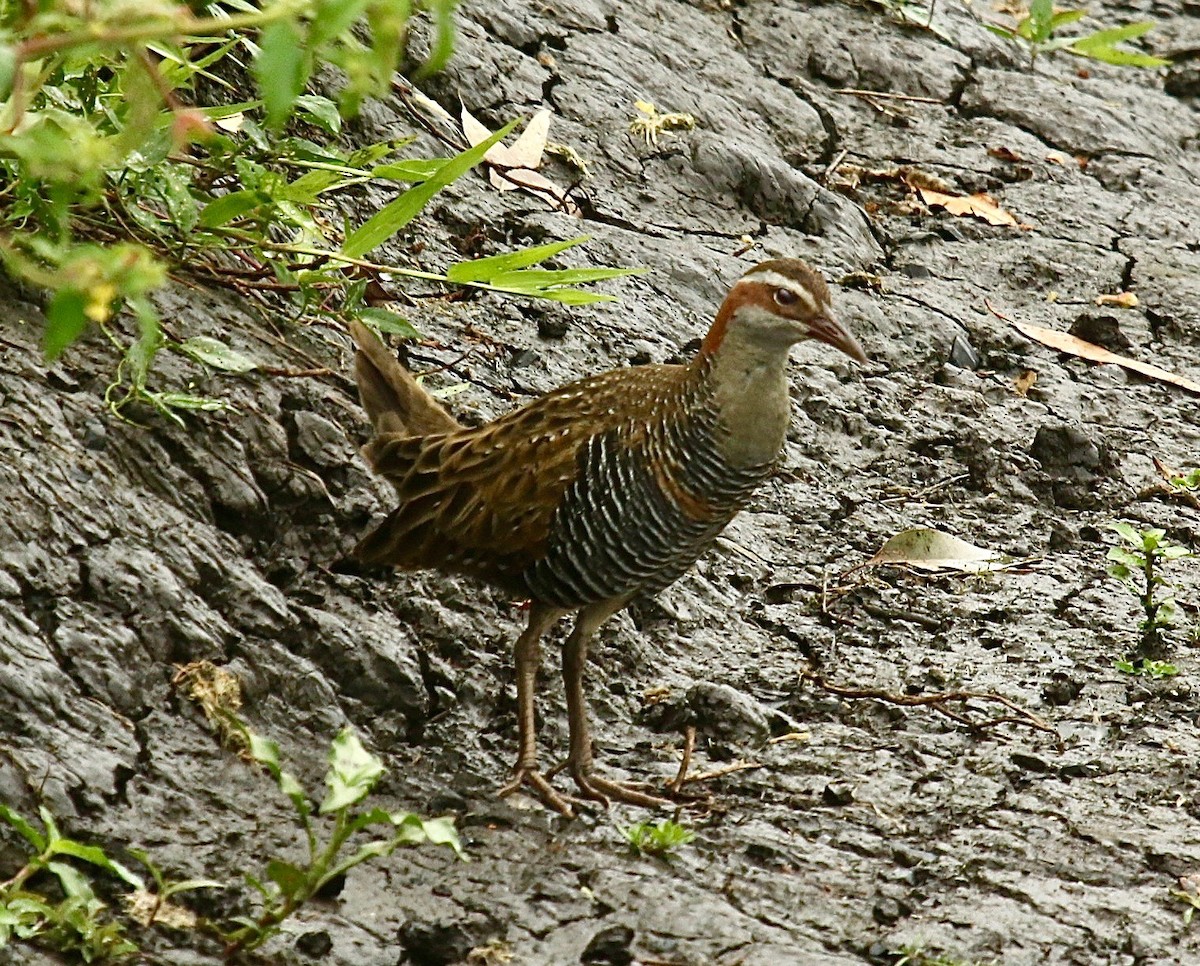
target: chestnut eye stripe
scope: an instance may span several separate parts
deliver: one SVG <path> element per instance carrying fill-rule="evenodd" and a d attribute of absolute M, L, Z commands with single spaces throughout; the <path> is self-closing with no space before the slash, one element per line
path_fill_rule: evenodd
<path fill-rule="evenodd" d="M 822 310 L 815 297 L 801 281 L 773 271 L 752 272 L 743 277 L 742 281 L 767 286 L 773 290 L 773 297 L 776 302 L 783 305 L 800 304 L 811 314 L 817 314 Z"/>

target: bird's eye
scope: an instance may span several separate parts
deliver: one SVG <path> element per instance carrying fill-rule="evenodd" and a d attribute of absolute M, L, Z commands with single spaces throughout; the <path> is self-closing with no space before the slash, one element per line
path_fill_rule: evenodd
<path fill-rule="evenodd" d="M 774 299 L 777 304 L 785 306 L 791 305 L 796 302 L 798 297 L 796 293 L 787 288 L 778 288 L 774 294 Z"/>

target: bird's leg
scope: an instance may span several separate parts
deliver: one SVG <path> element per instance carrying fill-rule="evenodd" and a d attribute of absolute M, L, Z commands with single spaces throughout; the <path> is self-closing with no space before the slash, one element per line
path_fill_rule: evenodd
<path fill-rule="evenodd" d="M 600 625 L 625 604 L 624 600 L 615 602 L 601 602 L 582 609 L 564 645 L 563 656 L 563 672 L 569 723 L 569 752 L 566 765 L 583 796 L 606 804 L 611 800 L 653 808 L 673 805 L 668 800 L 650 795 L 624 784 L 593 775 L 592 743 L 583 688 L 588 642 Z"/>
<path fill-rule="evenodd" d="M 519 750 L 512 778 L 496 792 L 501 797 L 511 794 L 524 786 L 530 789 L 547 804 L 570 818 L 574 815 L 571 805 L 574 800 L 555 791 L 538 768 L 536 737 L 536 708 L 535 689 L 540 660 L 540 639 L 549 627 L 562 615 L 563 611 L 534 602 L 531 607 L 527 626 L 514 644 L 514 657 L 517 682 Z"/>

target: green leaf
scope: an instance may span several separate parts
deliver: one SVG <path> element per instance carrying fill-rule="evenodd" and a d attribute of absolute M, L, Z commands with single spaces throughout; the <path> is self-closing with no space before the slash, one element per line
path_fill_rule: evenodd
<path fill-rule="evenodd" d="M 447 163 L 449 159 L 439 158 L 432 159 L 417 159 L 403 160 L 374 167 L 369 172 L 371 177 L 387 180 L 410 182 L 423 182 L 435 175 L 439 169 Z"/>
<path fill-rule="evenodd" d="M 64 892 L 68 897 L 87 900 L 94 898 L 94 892 L 88 879 L 76 868 L 66 863 L 60 862 L 48 862 L 46 868 L 57 877 Z"/>
<path fill-rule="evenodd" d="M 454 48 L 454 31 L 453 12 L 460 0 L 428 0 L 425 5 L 433 16 L 435 27 L 435 36 L 429 57 L 417 73 L 418 78 L 426 77 L 441 70 L 449 60 Z"/>
<path fill-rule="evenodd" d="M 323 96 L 301 94 L 296 100 L 296 105 L 298 109 L 309 115 L 310 119 L 329 134 L 335 136 L 340 133 L 342 119 L 335 102 Z"/>
<path fill-rule="evenodd" d="M 313 49 L 344 34 L 362 14 L 371 0 L 322 0 L 313 19 L 310 30 L 309 42 Z"/>
<path fill-rule="evenodd" d="M 273 200 L 267 193 L 258 190 L 244 189 L 221 196 L 210 202 L 201 210 L 198 220 L 199 226 L 207 228 L 220 227 L 249 213 L 262 206 L 271 204 Z"/>
<path fill-rule="evenodd" d="M 1076 50 L 1083 51 L 1098 47 L 1111 47 L 1120 42 L 1142 36 L 1154 28 L 1156 24 L 1150 21 L 1134 22 L 1125 26 L 1100 30 L 1075 40 L 1073 45 Z"/>
<path fill-rule="evenodd" d="M 1139 533 L 1131 524 L 1121 521 L 1117 521 L 1108 525 L 1108 528 L 1114 531 L 1123 539 L 1135 546 L 1141 547 L 1142 543 L 1141 537 Z"/>
<path fill-rule="evenodd" d="M 268 127 L 279 130 L 288 119 L 298 96 L 302 93 L 309 74 L 309 60 L 304 36 L 297 23 L 291 20 L 280 20 L 268 25 L 259 38 L 259 51 L 253 65 L 253 71 L 262 95 Z"/>
<path fill-rule="evenodd" d="M 136 889 L 145 890 L 145 884 L 140 877 L 121 864 L 109 858 L 105 852 L 98 846 L 82 844 L 64 837 L 54 844 L 51 854 L 66 855 L 85 861 L 115 875 Z"/>
<path fill-rule="evenodd" d="M 278 886 L 283 896 L 292 897 L 303 895 L 307 884 L 307 879 L 304 872 L 291 863 L 278 859 L 273 859 L 268 862 L 266 873 L 268 878 Z"/>
<path fill-rule="evenodd" d="M 550 243 L 513 252 L 452 264 L 445 274 L 449 280 L 456 283 L 473 282 L 477 281 L 490 282 L 496 275 L 524 268 L 541 262 L 575 246 L 590 240 L 590 236 L 583 235 L 566 241 Z"/>
<path fill-rule="evenodd" d="M 1053 6 L 1053 0 L 1032 0 L 1028 18 L 1029 40 L 1039 45 L 1050 37 L 1054 13 Z"/>
<path fill-rule="evenodd" d="M 259 366 L 253 359 L 231 348 L 219 340 L 206 336 L 196 336 L 176 345 L 178 349 L 197 361 L 222 371 L 234 373 L 245 373 L 255 369 Z"/>
<path fill-rule="evenodd" d="M 52 364 L 84 331 L 89 323 L 86 311 L 88 299 L 80 289 L 64 288 L 55 292 L 46 311 L 47 324 L 43 339 L 43 351 L 47 362 Z"/>
<path fill-rule="evenodd" d="M 1069 10 L 1059 11 L 1053 14 L 1050 22 L 1052 34 L 1059 27 L 1082 20 L 1087 15 L 1087 9 L 1080 9 L 1078 10 Z"/>
<path fill-rule="evenodd" d="M 46 846 L 46 839 L 44 835 L 35 829 L 32 824 L 12 808 L 0 802 L 0 817 L 10 825 L 30 843 L 38 853 L 42 852 Z"/>
<path fill-rule="evenodd" d="M 358 802 L 368 794 L 385 769 L 380 759 L 366 751 L 361 742 L 350 728 L 344 728 L 332 742 L 330 756 L 330 768 L 325 777 L 329 790 L 319 809 L 320 814 L 326 814 L 346 808 Z"/>
<path fill-rule="evenodd" d="M 1067 50 L 1095 60 L 1117 66 L 1132 66 L 1152 69 L 1171 65 L 1172 61 L 1162 58 L 1133 51 L 1128 51 L 1116 48 L 1104 47 L 1081 51 L 1075 46 L 1068 46 Z"/>
<path fill-rule="evenodd" d="M 152 402 L 165 408 L 210 412 L 224 411 L 232 408 L 230 404 L 223 400 L 172 391 L 147 394 Z"/>
<path fill-rule="evenodd" d="M 398 314 L 380 308 L 361 308 L 357 314 L 359 319 L 366 322 L 378 331 L 404 338 L 421 338 L 420 333 L 412 326 L 410 322 Z"/>
<path fill-rule="evenodd" d="M 278 744 L 271 739 L 260 735 L 247 729 L 245 734 L 247 741 L 247 750 L 254 760 L 265 767 L 277 778 L 280 773 L 280 757 Z"/>
<path fill-rule="evenodd" d="M 362 257 L 393 236 L 412 220 L 439 191 L 463 175 L 481 161 L 488 150 L 511 132 L 519 122 L 515 119 L 478 145 L 463 152 L 443 165 L 426 181 L 408 190 L 378 212 L 347 237 L 342 247 L 343 253 L 351 257 Z"/>
<path fill-rule="evenodd" d="M 452 817 L 447 816 L 423 821 L 423 829 L 429 842 L 436 845 L 443 845 L 452 848 L 459 858 L 466 858 Z"/>

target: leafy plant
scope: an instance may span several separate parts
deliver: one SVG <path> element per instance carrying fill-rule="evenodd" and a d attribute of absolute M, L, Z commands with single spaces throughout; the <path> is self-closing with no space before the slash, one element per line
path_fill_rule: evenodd
<path fill-rule="evenodd" d="M 1052 0 L 1032 0 L 1028 14 L 1016 22 L 1012 27 L 994 24 L 984 24 L 988 29 L 1000 36 L 1027 45 L 1032 63 L 1040 53 L 1049 53 L 1059 50 L 1115 65 L 1155 68 L 1170 65 L 1169 60 L 1121 48 L 1119 44 L 1145 35 L 1156 25 L 1152 21 L 1137 22 L 1121 27 L 1103 29 L 1081 36 L 1057 36 L 1061 28 L 1077 22 L 1087 16 L 1087 9 L 1056 10 Z"/>
<path fill-rule="evenodd" d="M 1113 666 L 1117 670 L 1130 675 L 1149 677 L 1155 679 L 1174 676 L 1179 673 L 1176 665 L 1166 662 L 1143 657 L 1135 657 L 1133 658 L 1123 658 L 1115 660 Z"/>
<path fill-rule="evenodd" d="M 1155 653 L 1162 645 L 1162 631 L 1174 623 L 1176 608 L 1173 587 L 1161 576 L 1161 568 L 1165 563 L 1191 556 L 1187 549 L 1166 540 L 1165 531 L 1159 528 L 1140 530 L 1125 522 L 1115 522 L 1109 526 L 1118 535 L 1120 542 L 1108 551 L 1107 558 L 1111 562 L 1107 572 L 1138 598 L 1144 615 L 1138 626 L 1141 633 L 1139 656 L 1146 657 Z M 1135 669 L 1131 661 L 1129 673 L 1154 673 Z"/>
<path fill-rule="evenodd" d="M 1177 489 L 1192 492 L 1200 491 L 1200 468 L 1196 468 L 1176 476 L 1172 476 L 1168 481 L 1169 485 Z"/>
<path fill-rule="evenodd" d="M 262 896 L 262 909 L 258 916 L 234 919 L 239 928 L 225 934 L 227 957 L 259 946 L 279 931 L 282 923 L 326 885 L 362 862 L 392 853 L 397 847 L 427 842 L 448 846 L 460 856 L 464 855 L 451 818 L 425 820 L 407 811 L 390 813 L 378 808 L 357 808 L 385 771 L 381 761 L 366 751 L 351 729 L 344 729 L 332 742 L 326 778 L 327 792 L 316 813 L 333 821 L 327 839 L 322 842 L 307 793 L 295 778 L 281 767 L 277 743 L 244 729 L 249 755 L 265 768 L 291 802 L 308 847 L 308 861 L 298 864 L 279 858 L 271 859 L 262 878 L 247 874 L 247 880 Z M 358 845 L 350 854 L 343 854 L 353 837 L 373 827 L 383 827 L 387 832 Z"/>
<path fill-rule="evenodd" d="M 398 155 L 413 139 L 387 140 L 349 151 L 331 143 L 364 98 L 389 92 L 404 55 L 410 12 L 426 10 L 436 26 L 430 59 L 417 72 L 437 70 L 452 53 L 454 0 L 396 4 L 386 0 L 240 0 L 228 9 L 162 0 L 151 6 L 44 0 L 0 7 L 0 261 L 11 276 L 49 291 L 44 351 L 52 361 L 93 325 L 103 330 L 122 358 L 105 400 L 117 416 L 139 402 L 177 421 L 182 410 L 214 411 L 227 404 L 200 394 L 154 388 L 150 374 L 155 355 L 165 347 L 225 373 L 246 372 L 245 361 L 163 332 L 153 295 L 171 273 L 227 286 L 302 318 L 334 321 L 361 318 L 386 330 L 412 337 L 416 331 L 401 317 L 373 303 L 389 299 L 394 281 L 460 285 L 579 304 L 605 297 L 574 286 L 625 273 L 611 268 L 550 271 L 531 268 L 582 239 L 520 252 L 517 263 L 451 267 L 459 278 L 366 259 L 405 228 L 440 190 L 467 172 L 516 125 L 514 121 L 486 142 L 444 158 L 408 158 Z M 362 225 L 349 224 L 336 205 L 369 182 L 406 188 Z M 306 88 L 317 63 L 339 67 L 340 86 L 327 97 Z M 244 100 L 229 78 L 254 77 L 259 97 Z M 122 309 L 134 322 L 133 335 L 123 334 Z"/>
<path fill-rule="evenodd" d="M 1171 892 L 1172 897 L 1187 904 L 1188 908 L 1183 911 L 1183 923 L 1185 927 L 1190 927 L 1196 910 L 1200 908 L 1200 876 L 1190 875 L 1180 877 L 1178 881 L 1180 888 Z"/>
<path fill-rule="evenodd" d="M 622 831 L 633 851 L 644 854 L 668 859 L 674 850 L 694 840 L 696 834 L 684 826 L 669 819 L 656 824 L 648 821 L 643 821 L 627 827 Z"/>
<path fill-rule="evenodd" d="M 90 879 L 69 860 L 81 862 L 114 876 L 137 889 L 144 889 L 141 878 L 111 858 L 98 846 L 82 843 L 63 835 L 49 810 L 40 807 L 41 829 L 7 805 L 0 803 L 0 817 L 32 846 L 34 853 L 13 877 L 0 884 L 0 949 L 14 939 L 28 941 L 55 951 L 77 953 L 86 963 L 118 958 L 137 951 L 137 946 L 126 936 L 124 927 L 106 914 L 106 904 L 95 895 Z M 44 871 L 56 879 L 63 898 L 57 900 L 26 886 L 30 879 Z"/>

